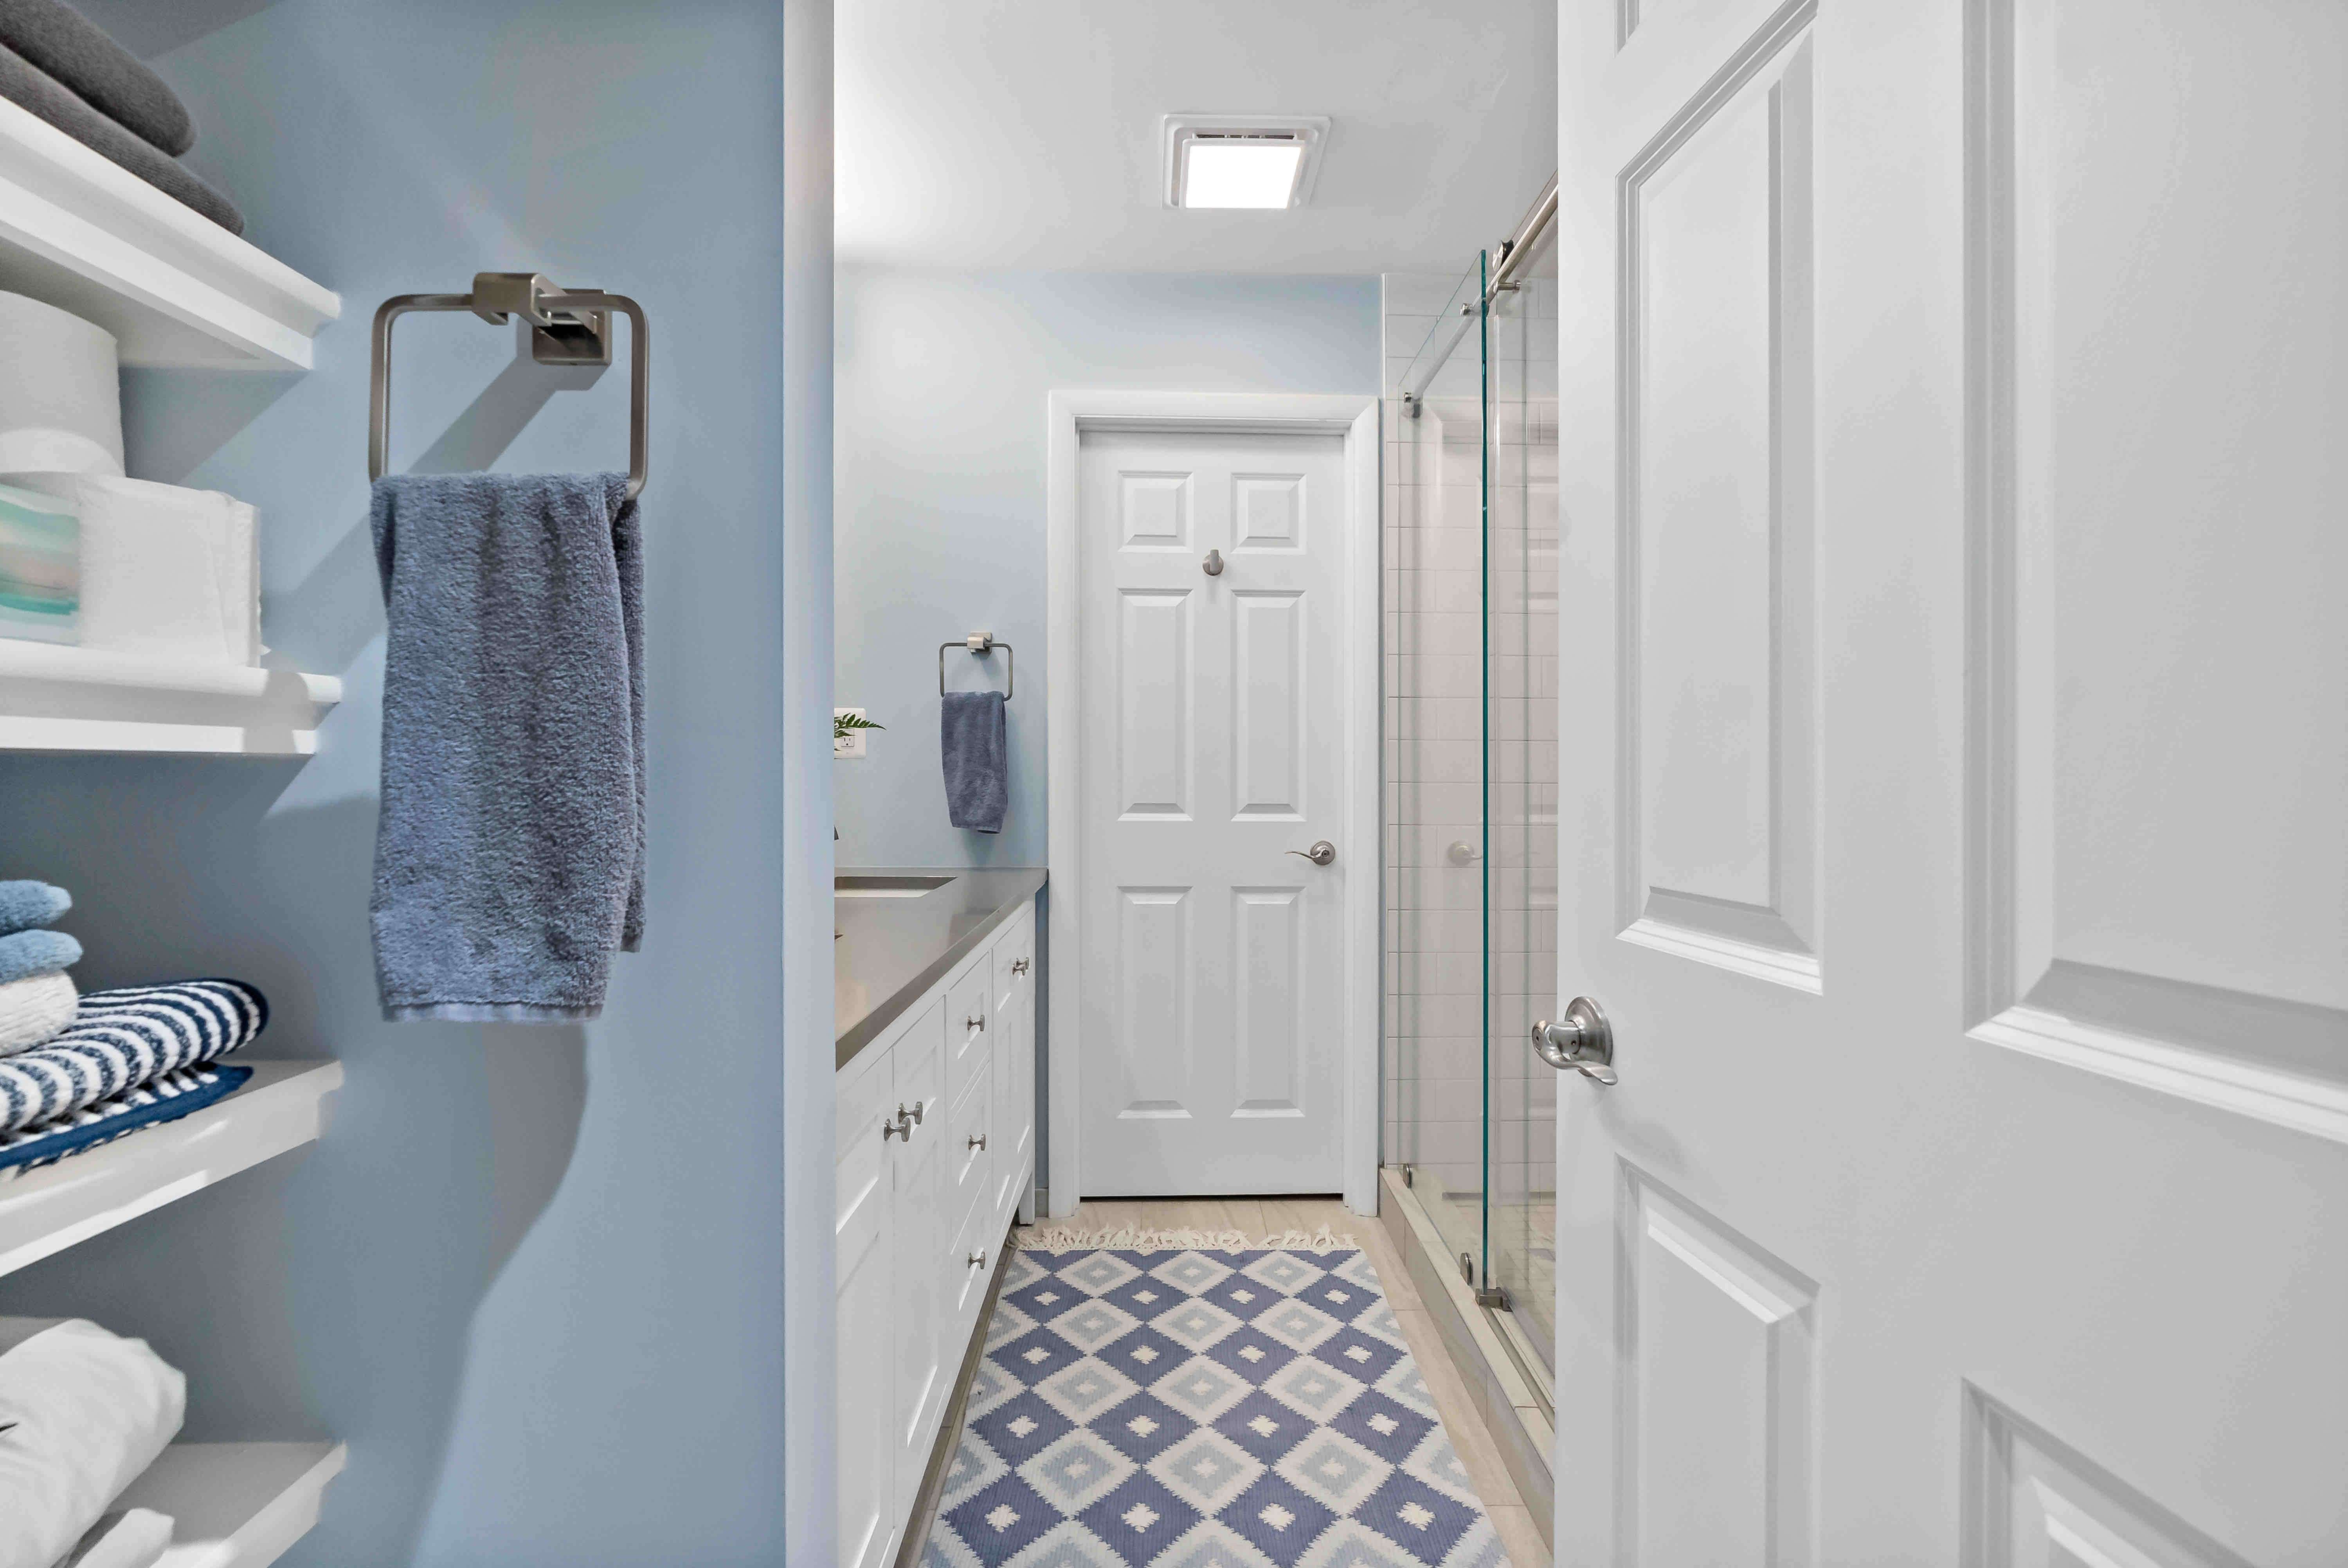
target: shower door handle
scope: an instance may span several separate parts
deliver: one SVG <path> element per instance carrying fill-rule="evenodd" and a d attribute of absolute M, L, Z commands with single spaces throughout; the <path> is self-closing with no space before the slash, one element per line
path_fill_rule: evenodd
<path fill-rule="evenodd" d="M 1563 1022 L 1539 1021 L 1531 1029 L 1531 1040 L 1538 1055 L 1553 1069 L 1577 1071 L 1604 1087 L 1619 1081 L 1612 1066 L 1613 1046 L 1610 1026 L 1600 1006 L 1590 997 L 1577 997 L 1568 1006 Z"/>

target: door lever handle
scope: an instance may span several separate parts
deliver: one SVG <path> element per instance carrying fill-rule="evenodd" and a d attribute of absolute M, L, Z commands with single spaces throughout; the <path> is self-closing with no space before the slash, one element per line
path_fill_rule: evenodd
<path fill-rule="evenodd" d="M 1577 997 L 1569 1004 L 1563 1022 L 1542 1020 L 1534 1024 L 1529 1034 L 1537 1054 L 1552 1068 L 1576 1071 L 1602 1086 L 1612 1086 L 1620 1081 L 1612 1065 L 1613 1047 L 1610 1026 L 1600 1006 L 1589 997 Z"/>
<path fill-rule="evenodd" d="M 1334 845 L 1325 838 L 1315 842 L 1306 850 L 1289 849 L 1286 853 L 1306 858 L 1317 866 L 1326 866 L 1334 863 L 1337 853 Z"/>

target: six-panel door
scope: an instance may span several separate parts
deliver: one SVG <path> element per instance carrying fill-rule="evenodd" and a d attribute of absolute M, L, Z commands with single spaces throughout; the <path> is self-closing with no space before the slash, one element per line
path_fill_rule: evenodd
<path fill-rule="evenodd" d="M 1083 681 L 1080 778 L 1083 947 L 1070 978 L 1081 986 L 1082 1184 L 1090 1196 L 1340 1190 L 1342 898 L 1347 876 L 1375 874 L 1375 845 L 1340 845 L 1335 864 L 1320 866 L 1292 852 L 1343 836 L 1344 476 L 1342 438 L 1331 436 L 1084 430 L 1077 466 Z"/>
<path fill-rule="evenodd" d="M 1560 13 L 1560 998 L 1593 994 L 1612 1017 L 1616 1088 L 1563 1078 L 1558 1127 L 1557 1557 L 1574 1563 L 2281 1564 L 2348 1563 L 2348 8 L 2331 3 L 2209 5 L 2208 0 L 1575 0 Z"/>

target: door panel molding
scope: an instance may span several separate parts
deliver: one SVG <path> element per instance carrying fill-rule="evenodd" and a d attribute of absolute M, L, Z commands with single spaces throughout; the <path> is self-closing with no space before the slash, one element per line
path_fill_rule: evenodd
<path fill-rule="evenodd" d="M 2058 661 L 2065 524 L 2056 423 L 2048 410 L 2059 354 L 2051 267 L 2056 203 L 2017 148 L 2048 143 L 2061 128 L 2040 0 L 1970 0 L 1965 15 L 1966 173 L 1967 626 L 1965 1021 L 1970 1038 L 2339 1143 L 2348 1143 L 2348 1008 L 2205 983 L 2206 976 L 2151 972 L 2107 961 L 2119 950 L 2140 965 L 2192 963 L 2191 941 L 2144 921 L 2083 947 L 2061 927 L 2060 875 L 2118 833 L 2144 828 L 2136 856 L 2157 859 L 2178 845 L 2158 821 L 2065 812 L 2064 671 Z M 2261 802 L 2247 779 L 2237 805 L 2256 815 Z M 2207 930 L 2225 912 L 2194 907 Z M 2093 753 L 2067 759 L 2082 774 L 2094 768 Z"/>
<path fill-rule="evenodd" d="M 1617 298 L 1617 919 L 1623 940 L 1810 993 L 1821 992 L 1816 636 L 1809 26 L 1814 0 L 1780 8 L 1666 123 L 1619 175 Z M 1741 461 L 1695 462 L 1734 446 Z"/>
<path fill-rule="evenodd" d="M 2077 1563 L 2091 1568 L 2250 1568 L 2248 1562 L 2162 1508 L 1969 1381 L 1963 1389 L 1963 1506 L 1962 1526 L 1962 1568 L 2039 1568 L 2042 1564 Z"/>
<path fill-rule="evenodd" d="M 1814 1482 L 1818 1286 L 1618 1156 L 1618 1448 L 1616 1549 L 1623 1563 L 1731 1562 L 1787 1563 L 1806 1562 L 1816 1537 Z M 1690 1511 L 1689 1498 L 1739 1492 L 1744 1510 Z"/>
<path fill-rule="evenodd" d="M 1343 569 L 1342 690 L 1313 696 L 1341 707 L 1344 717 L 1342 816 L 1348 869 L 1343 906 L 1344 999 L 1342 1017 L 1315 1024 L 1337 1029 L 1345 1043 L 1342 1057 L 1343 1192 L 1354 1213 L 1375 1214 L 1383 863 L 1380 804 L 1380 400 L 1375 396 L 1058 390 L 1047 395 L 1047 752 L 1050 938 L 1058 953 L 1081 953 L 1085 920 L 1107 914 L 1083 908 L 1080 830 L 1082 694 L 1088 673 L 1083 661 L 1077 471 L 1082 431 L 1168 431 L 1192 434 L 1311 434 L 1343 436 L 1348 547 Z M 1052 987 L 1049 1002 L 1047 1115 L 1051 1211 L 1056 1218 L 1073 1214 L 1083 1192 L 1081 980 Z M 1278 556 L 1288 548 L 1268 539 L 1249 550 Z"/>

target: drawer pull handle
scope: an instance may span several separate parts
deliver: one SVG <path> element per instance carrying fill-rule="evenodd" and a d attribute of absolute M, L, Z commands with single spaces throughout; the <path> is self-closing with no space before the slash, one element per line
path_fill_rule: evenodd
<path fill-rule="evenodd" d="M 965 1030 L 985 1031 L 985 1019 L 983 1013 L 965 1019 Z"/>
<path fill-rule="evenodd" d="M 966 1147 L 971 1150 L 983 1151 L 988 1146 L 986 1133 L 971 1134 L 966 1141 Z"/>
<path fill-rule="evenodd" d="M 1014 961 L 1011 967 L 1012 972 L 1015 975 L 1025 974 L 1030 967 L 1030 960 L 1024 958 Z"/>
<path fill-rule="evenodd" d="M 969 1254 L 966 1258 L 966 1266 L 972 1267 L 983 1267 L 986 1261 L 986 1255 L 983 1252 Z"/>

